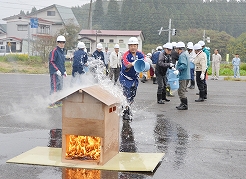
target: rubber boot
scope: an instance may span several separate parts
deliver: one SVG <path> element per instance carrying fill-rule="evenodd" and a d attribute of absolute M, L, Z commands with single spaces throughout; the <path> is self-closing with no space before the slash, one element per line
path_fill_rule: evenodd
<path fill-rule="evenodd" d="M 170 100 L 166 98 L 166 92 L 162 92 L 162 100 L 167 102 L 171 101 Z"/>
<path fill-rule="evenodd" d="M 145 83 L 147 81 L 145 76 L 143 76 L 141 80 L 142 83 Z"/>
<path fill-rule="evenodd" d="M 191 83 L 189 87 L 188 88 L 190 89 L 194 89 L 195 87 L 195 82 L 196 81 L 192 80 L 189 82 Z"/>
<path fill-rule="evenodd" d="M 204 99 L 207 99 L 207 90 L 205 90 L 204 93 Z"/>
<path fill-rule="evenodd" d="M 188 110 L 188 102 L 187 98 L 181 98 L 181 105 L 176 108 L 179 110 Z"/>
<path fill-rule="evenodd" d="M 194 101 L 196 102 L 203 102 L 204 100 L 204 91 L 200 91 L 199 94 L 199 99 L 197 100 Z"/>
<path fill-rule="evenodd" d="M 162 94 L 157 94 L 157 103 L 160 104 L 165 104 L 164 100 L 162 100 Z"/>
<path fill-rule="evenodd" d="M 156 77 L 151 78 L 153 79 L 153 84 L 157 84 L 156 79 Z"/>

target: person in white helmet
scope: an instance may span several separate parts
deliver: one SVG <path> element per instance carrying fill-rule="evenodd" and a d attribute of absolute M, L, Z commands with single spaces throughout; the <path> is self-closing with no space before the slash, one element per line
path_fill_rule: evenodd
<path fill-rule="evenodd" d="M 116 84 L 118 80 L 120 73 L 121 65 L 121 61 L 122 55 L 119 51 L 119 44 L 115 44 L 114 49 L 114 50 L 110 55 L 109 60 L 110 58 L 109 63 L 109 76 L 110 80 L 113 80 L 114 77 L 114 84 Z"/>
<path fill-rule="evenodd" d="M 180 105 L 176 107 L 179 110 L 188 110 L 188 100 L 185 94 L 187 86 L 187 80 L 191 79 L 190 78 L 190 65 L 189 58 L 186 52 L 185 51 L 185 44 L 182 42 L 178 42 L 176 46 L 177 50 L 179 54 L 179 57 L 178 62 L 176 66 L 177 71 L 178 69 L 179 79 L 179 86 L 178 93 L 181 103 Z"/>
<path fill-rule="evenodd" d="M 190 82 L 190 86 L 187 88 L 191 89 L 194 89 L 195 87 L 194 73 L 195 63 L 194 65 L 194 60 L 196 56 L 196 55 L 193 48 L 193 44 L 192 42 L 188 42 L 187 45 L 187 51 L 189 58 L 190 64 L 190 68 L 191 80 L 189 80 Z"/>
<path fill-rule="evenodd" d="M 87 62 L 88 58 L 87 54 L 84 50 L 86 47 L 84 43 L 82 42 L 78 42 L 77 48 L 79 49 L 76 51 L 75 51 L 73 59 L 72 72 L 72 83 L 74 83 L 77 77 L 80 78 L 80 74 L 81 75 L 85 73 L 85 67 L 89 66 L 88 65 Z"/>
<path fill-rule="evenodd" d="M 109 68 L 108 65 L 111 52 L 108 50 L 108 47 L 105 47 L 105 51 L 103 52 L 104 56 L 104 58 L 106 69 L 106 75 L 108 75 Z"/>
<path fill-rule="evenodd" d="M 202 50 L 202 46 L 198 43 L 194 45 L 194 48 L 196 55 L 194 62 L 195 66 L 196 76 L 196 81 L 199 91 L 199 99 L 197 100 L 194 101 L 196 102 L 203 102 L 205 98 L 204 99 L 205 95 L 205 78 L 207 63 L 207 59 L 206 55 Z"/>
<path fill-rule="evenodd" d="M 97 49 L 93 52 L 92 56 L 96 59 L 101 60 L 105 66 L 106 66 L 104 58 L 104 54 L 102 50 L 103 46 L 101 43 L 100 43 L 97 44 Z"/>
<path fill-rule="evenodd" d="M 164 51 L 160 53 L 158 61 L 156 65 L 156 67 L 155 72 L 158 86 L 157 91 L 157 103 L 160 104 L 165 104 L 165 101 L 169 102 L 170 100 L 166 98 L 166 94 L 167 78 L 166 76 L 168 68 L 170 68 L 174 67 L 174 63 L 173 65 L 171 58 L 172 45 L 171 43 L 167 43 L 163 45 Z"/>
<path fill-rule="evenodd" d="M 128 41 L 128 46 L 129 50 L 123 54 L 122 61 L 122 66 L 119 80 L 123 88 L 123 93 L 127 100 L 127 104 L 123 112 L 123 119 L 126 120 L 132 120 L 132 114 L 130 110 L 130 106 L 134 101 L 135 95 L 136 97 L 137 88 L 139 83 L 138 79 L 139 77 L 139 73 L 135 71 L 134 66 L 136 60 L 145 58 L 144 54 L 142 52 L 138 51 L 138 45 L 139 43 L 137 38 L 135 37 L 130 37 Z"/>
<path fill-rule="evenodd" d="M 162 46 L 159 46 L 157 47 L 155 53 L 154 51 L 151 58 L 152 62 L 152 66 L 154 71 L 153 79 L 152 77 L 153 81 L 153 84 L 157 84 L 156 79 L 155 71 L 156 65 L 157 61 L 158 63 L 159 55 L 163 49 Z"/>
<path fill-rule="evenodd" d="M 67 76 L 65 65 L 65 60 L 64 49 L 66 40 L 64 36 L 61 35 L 57 37 L 57 46 L 50 52 L 49 57 L 49 65 L 50 81 L 51 91 L 50 89 L 50 94 L 57 92 L 63 89 L 63 76 Z M 57 107 L 62 105 L 62 103 L 60 101 L 49 105 L 50 108 Z"/>

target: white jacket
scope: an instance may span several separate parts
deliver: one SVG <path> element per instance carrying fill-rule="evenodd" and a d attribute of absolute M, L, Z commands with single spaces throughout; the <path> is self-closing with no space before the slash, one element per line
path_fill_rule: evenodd
<path fill-rule="evenodd" d="M 119 51 L 118 54 L 118 56 L 114 50 L 110 55 L 109 60 L 110 58 L 109 66 L 110 68 L 114 68 L 121 67 L 122 61 L 121 63 L 122 55 Z"/>

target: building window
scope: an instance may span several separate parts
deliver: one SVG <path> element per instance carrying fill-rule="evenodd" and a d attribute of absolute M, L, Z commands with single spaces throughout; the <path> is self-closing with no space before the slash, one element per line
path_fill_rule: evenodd
<path fill-rule="evenodd" d="M 17 25 L 17 31 L 27 31 L 28 29 L 28 25 Z"/>
<path fill-rule="evenodd" d="M 0 46 L 0 49 L 5 49 L 5 46 Z"/>
<path fill-rule="evenodd" d="M 114 39 L 109 39 L 109 43 L 114 43 Z"/>
<path fill-rule="evenodd" d="M 46 25 L 39 25 L 39 33 L 42 34 L 50 34 L 50 26 Z"/>
<path fill-rule="evenodd" d="M 0 45 L 3 45 L 3 42 L 0 42 Z"/>
<path fill-rule="evenodd" d="M 119 43 L 124 43 L 124 40 L 119 40 Z"/>
<path fill-rule="evenodd" d="M 47 11 L 47 16 L 55 16 L 55 11 Z"/>
<path fill-rule="evenodd" d="M 104 41 L 104 39 L 100 39 L 100 42 L 103 43 Z"/>

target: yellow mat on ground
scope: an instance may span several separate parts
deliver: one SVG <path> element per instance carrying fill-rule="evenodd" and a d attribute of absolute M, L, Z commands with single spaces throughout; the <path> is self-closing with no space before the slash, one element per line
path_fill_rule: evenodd
<path fill-rule="evenodd" d="M 35 165 L 53 166 L 66 167 L 76 168 L 93 169 L 106 170 L 129 171 L 144 171 L 153 172 L 158 164 L 162 159 L 165 153 L 131 153 L 121 152 L 119 153 L 105 164 L 101 166 L 97 165 L 87 164 L 81 164 L 61 163 L 61 155 L 62 149 L 60 148 L 40 147 L 36 147 L 9 160 L 6 162 L 9 163 L 30 164 Z"/>

